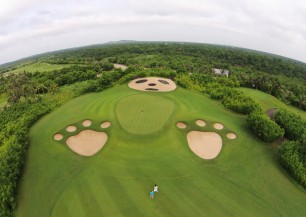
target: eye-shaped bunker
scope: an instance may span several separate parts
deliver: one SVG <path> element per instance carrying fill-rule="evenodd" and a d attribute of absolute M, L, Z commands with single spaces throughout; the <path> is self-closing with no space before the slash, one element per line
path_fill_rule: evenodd
<path fill-rule="evenodd" d="M 140 78 L 132 80 L 128 85 L 130 88 L 142 91 L 159 92 L 167 92 L 172 91 L 176 89 L 176 84 L 170 79 L 154 77 L 147 77 L 145 78 Z"/>

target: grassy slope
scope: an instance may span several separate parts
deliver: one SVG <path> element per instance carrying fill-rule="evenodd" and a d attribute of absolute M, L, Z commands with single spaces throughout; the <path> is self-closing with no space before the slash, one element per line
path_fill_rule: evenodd
<path fill-rule="evenodd" d="M 299 115 L 306 120 L 306 112 L 303 111 L 299 109 L 289 105 L 287 105 L 276 98 L 275 97 L 260 91 L 248 88 L 236 88 L 239 90 L 243 92 L 247 95 L 251 97 L 260 104 L 264 111 L 266 111 L 272 108 L 283 108 L 296 114 Z"/>
<path fill-rule="evenodd" d="M 2 108 L 7 104 L 8 96 L 6 93 L 2 93 L 1 95 L 0 93 L 0 110 Z"/>
<path fill-rule="evenodd" d="M 33 73 L 38 71 L 43 72 L 55 70 L 61 69 L 65 67 L 69 67 L 71 65 L 67 64 L 51 64 L 43 62 L 33 62 L 35 63 L 31 63 L 16 69 L 8 72 L 6 73 L 15 73 L 22 72 L 24 71 Z"/>
<path fill-rule="evenodd" d="M 260 142 L 247 130 L 244 117 L 237 115 L 226 110 L 219 103 L 199 94 L 182 89 L 167 93 L 148 93 L 148 95 L 162 96 L 174 101 L 176 105 L 176 110 L 165 125 L 158 131 L 151 135 L 142 136 L 130 134 L 123 130 L 115 116 L 116 102 L 126 97 L 144 93 L 128 89 L 125 85 L 99 93 L 87 95 L 77 98 L 41 120 L 33 127 L 30 133 L 31 143 L 28 153 L 26 165 L 19 192 L 19 206 L 15 216 L 29 217 L 60 216 L 70 217 L 111 216 L 210 216 L 270 216 L 304 216 L 306 209 L 305 205 L 306 195 L 304 191 L 295 186 L 280 168 L 275 160 L 270 147 Z M 95 156 L 88 158 L 76 155 L 63 144 L 53 141 L 52 135 L 73 122 L 80 126 L 81 121 L 89 118 L 95 122 L 91 128 L 97 130 L 100 123 L 105 120 L 109 120 L 113 123 L 107 131 L 109 140 L 104 148 Z M 214 160 L 206 161 L 199 158 L 190 151 L 186 142 L 186 133 L 192 130 L 212 130 L 212 121 L 219 121 L 227 127 L 220 132 L 225 144 L 220 155 Z M 149 192 L 156 182 L 160 189 L 154 200 L 149 200 Z M 225 133 L 233 130 L 239 137 L 235 140 L 226 140 Z M 199 117 L 208 122 L 208 126 L 201 128 L 194 123 Z M 185 121 L 188 125 L 187 129 L 181 130 L 174 125 L 178 121 Z"/>

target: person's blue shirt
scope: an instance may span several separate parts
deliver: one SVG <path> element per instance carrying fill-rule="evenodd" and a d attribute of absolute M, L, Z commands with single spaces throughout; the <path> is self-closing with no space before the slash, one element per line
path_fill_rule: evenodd
<path fill-rule="evenodd" d="M 152 190 L 150 193 L 150 196 L 154 196 L 154 192 Z"/>

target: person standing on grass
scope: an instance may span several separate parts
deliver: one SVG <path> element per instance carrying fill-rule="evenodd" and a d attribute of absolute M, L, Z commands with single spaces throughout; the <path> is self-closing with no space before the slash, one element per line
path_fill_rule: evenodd
<path fill-rule="evenodd" d="M 155 184 L 153 191 L 156 192 L 158 192 L 158 186 Z"/>
<path fill-rule="evenodd" d="M 154 191 L 151 191 L 150 194 L 150 199 L 153 199 L 154 197 Z"/>

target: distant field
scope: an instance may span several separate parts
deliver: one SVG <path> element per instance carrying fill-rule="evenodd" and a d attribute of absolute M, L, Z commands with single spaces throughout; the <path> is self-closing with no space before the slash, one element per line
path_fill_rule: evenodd
<path fill-rule="evenodd" d="M 303 111 L 299 109 L 289 105 L 287 105 L 276 98 L 275 97 L 260 91 L 248 88 L 236 88 L 239 90 L 243 92 L 247 95 L 251 97 L 257 102 L 258 102 L 264 111 L 266 111 L 272 108 L 282 108 L 286 109 L 291 112 L 301 116 L 302 118 L 306 120 L 306 112 Z"/>
<path fill-rule="evenodd" d="M 198 93 L 179 88 L 172 92 L 164 93 L 146 93 L 129 89 L 126 84 L 98 93 L 85 95 L 73 100 L 40 120 L 32 127 L 29 135 L 31 143 L 28 148 L 27 159 L 18 194 L 18 205 L 15 217 L 94 217 L 99 216 L 130 217 L 194 217 L 235 217 L 239 216 L 260 217 L 304 217 L 306 212 L 306 192 L 295 185 L 278 164 L 269 145 L 262 142 L 251 133 L 247 126 L 245 117 L 227 110 L 218 102 Z M 72 151 L 65 144 L 65 140 L 72 134 L 65 131 L 66 126 L 72 124 L 76 126 L 79 133 L 82 128 L 82 121 L 89 119 L 94 123 L 86 129 L 106 132 L 109 138 L 106 144 L 95 156 L 89 157 L 80 156 Z M 187 143 L 187 134 L 191 131 L 215 131 L 222 137 L 223 146 L 219 156 L 212 160 L 204 160 L 195 155 L 190 149 Z M 148 198 L 154 184 L 159 185 L 159 192 L 152 201 Z M 147 133 L 140 135 L 129 132 L 128 125 L 129 121 L 138 130 Z M 166 110 L 160 119 L 150 109 L 152 105 L 158 107 L 159 111 Z M 63 141 L 57 142 L 53 140 L 53 135 L 60 131 L 64 136 Z M 215 122 L 223 123 L 225 128 L 221 130 L 215 130 L 211 124 Z M 104 121 L 111 121 L 111 126 L 104 131 L 99 125 Z M 225 137 L 229 131 L 237 134 L 237 140 L 230 140 Z M 175 124 L 181 121 L 187 124 L 187 129 L 178 129 Z M 197 126 L 195 120 L 202 119 L 208 124 L 204 127 Z M 143 119 L 143 129 L 139 126 Z"/>
<path fill-rule="evenodd" d="M 15 73 L 22 72 L 24 71 L 33 73 L 34 72 L 41 71 L 39 72 L 44 72 L 61 69 L 65 67 L 69 67 L 71 65 L 69 64 L 51 64 L 43 62 L 34 62 L 36 63 L 31 63 L 14 70 L 7 72 L 8 73 Z"/>
<path fill-rule="evenodd" d="M 4 94 L 0 94 L 0 108 L 3 108 L 7 103 L 8 98 L 7 94 L 3 93 Z"/>

